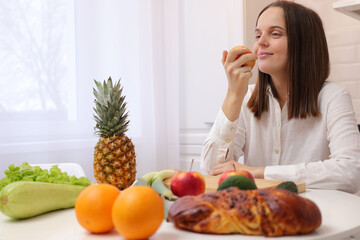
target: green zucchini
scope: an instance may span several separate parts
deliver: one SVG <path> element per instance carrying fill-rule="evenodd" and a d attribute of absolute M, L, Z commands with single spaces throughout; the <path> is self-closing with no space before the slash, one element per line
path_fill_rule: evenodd
<path fill-rule="evenodd" d="M 34 182 L 21 181 L 17 182 L 14 182 L 7 185 L 0 191 L 0 208 L 3 213 L 11 218 L 20 219 L 27 218 L 51 211 L 74 207 L 77 198 L 81 191 L 86 188 L 86 186 L 63 184 L 59 184 L 39 182 Z"/>

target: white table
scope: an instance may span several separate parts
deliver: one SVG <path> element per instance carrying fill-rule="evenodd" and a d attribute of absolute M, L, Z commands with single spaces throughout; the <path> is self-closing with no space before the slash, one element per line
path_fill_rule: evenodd
<path fill-rule="evenodd" d="M 33 240 L 97 240 L 103 239 L 108 240 L 119 240 L 124 239 L 114 231 L 110 233 L 98 235 L 87 233 L 78 223 L 76 219 L 74 209 L 66 209 L 45 214 L 29 219 L 18 221 L 13 220 L 0 213 L 0 240 L 18 240 L 22 239 Z M 318 205 L 322 214 L 322 225 L 313 233 L 305 235 L 281 237 L 280 240 L 297 239 L 340 239 L 360 232 L 360 197 L 342 192 L 330 190 L 308 190 L 300 195 L 310 199 Z M 270 239 L 259 236 L 233 235 L 213 235 L 188 232 L 176 229 L 173 224 L 164 221 L 159 229 L 150 239 L 155 240 L 199 239 L 203 240 L 212 239 L 223 239 L 227 240 L 236 239 L 240 239 L 244 240 L 251 239 Z"/>

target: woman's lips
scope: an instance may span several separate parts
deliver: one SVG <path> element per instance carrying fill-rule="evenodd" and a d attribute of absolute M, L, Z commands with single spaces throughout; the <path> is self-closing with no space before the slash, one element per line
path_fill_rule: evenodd
<path fill-rule="evenodd" d="M 274 54 L 266 52 L 260 52 L 256 55 L 258 55 L 258 59 L 263 59 Z"/>

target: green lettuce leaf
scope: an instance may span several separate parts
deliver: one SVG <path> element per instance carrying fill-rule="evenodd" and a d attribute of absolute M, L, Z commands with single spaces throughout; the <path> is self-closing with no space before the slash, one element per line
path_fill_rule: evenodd
<path fill-rule="evenodd" d="M 87 186 L 91 184 L 90 180 L 86 177 L 82 177 L 78 178 L 74 176 L 68 176 L 67 172 L 62 172 L 57 165 L 52 166 L 50 170 L 42 169 L 38 166 L 31 166 L 25 162 L 20 165 L 15 167 L 12 163 L 8 169 L 4 171 L 6 177 L 0 179 L 0 190 L 8 184 L 13 182 L 20 181 L 26 181 L 43 182 L 59 184 L 66 184 Z"/>

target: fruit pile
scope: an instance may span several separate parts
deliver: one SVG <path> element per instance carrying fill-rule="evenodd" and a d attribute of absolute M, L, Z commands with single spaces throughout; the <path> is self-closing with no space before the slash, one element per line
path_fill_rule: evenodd
<path fill-rule="evenodd" d="M 205 192 L 205 180 L 202 174 L 198 172 L 192 171 L 187 172 L 171 170 L 164 170 L 159 172 L 151 172 L 136 180 L 133 185 L 145 185 L 150 186 L 158 192 L 162 196 L 166 199 L 172 201 L 176 200 L 179 197 L 190 195 L 196 196 Z M 170 189 L 165 186 L 164 180 L 170 178 L 171 178 L 171 182 Z"/>
<path fill-rule="evenodd" d="M 115 228 L 119 234 L 128 239 L 144 239 L 148 238 L 154 234 L 160 226 L 165 216 L 165 209 L 161 197 L 173 201 L 184 195 L 196 195 L 204 193 L 205 189 L 205 181 L 203 176 L 197 172 L 180 172 L 172 170 L 165 170 L 158 172 L 151 172 L 137 179 L 132 186 L 121 191 L 115 186 L 108 184 L 93 184 L 82 191 L 76 201 L 75 206 L 75 211 L 78 222 L 84 228 L 90 232 L 95 233 L 107 233 Z M 163 181 L 168 178 L 172 178 L 171 190 L 165 186 Z"/>
<path fill-rule="evenodd" d="M 151 172 L 137 179 L 132 186 L 121 191 L 115 186 L 108 184 L 93 184 L 82 191 L 76 201 L 75 210 L 77 219 L 81 226 L 93 233 L 105 233 L 114 229 L 127 239 L 144 239 L 148 238 L 154 234 L 160 226 L 164 218 L 167 214 L 167 210 L 164 206 L 162 198 L 173 201 L 184 196 L 191 195 L 195 196 L 205 193 L 205 181 L 204 176 L 197 172 L 186 172 L 171 170 L 165 170 L 157 172 Z M 220 191 L 232 187 L 237 187 L 243 190 L 257 189 L 254 178 L 249 171 L 238 170 L 224 172 L 220 177 L 217 190 Z M 294 191 L 298 189 L 293 182 L 285 182 L 277 187 Z M 171 177 L 170 189 L 164 185 L 164 180 Z"/>
<path fill-rule="evenodd" d="M 257 189 L 256 183 L 254 178 L 250 172 L 243 170 L 232 170 L 230 171 L 225 172 L 219 177 L 218 187 L 217 191 L 223 190 L 232 187 L 237 187 L 242 190 L 252 190 Z M 294 182 L 290 181 L 286 181 L 281 183 L 276 186 L 277 189 L 284 189 L 293 192 L 297 194 L 298 192 L 298 188 L 296 184 Z"/>
<path fill-rule="evenodd" d="M 218 191 L 226 189 L 230 187 L 238 187 L 239 189 L 246 190 L 250 190 L 257 189 L 254 178 L 250 172 L 243 170 L 232 170 L 230 171 L 224 172 L 220 177 L 218 185 Z"/>
<path fill-rule="evenodd" d="M 78 222 L 84 228 L 90 232 L 95 233 L 107 233 L 115 228 L 117 232 L 127 239 L 146 239 L 153 235 L 160 226 L 164 218 L 164 209 L 162 199 L 155 190 L 148 186 L 136 186 L 130 187 L 120 192 L 120 190 L 114 186 L 109 184 L 93 184 L 82 191 L 75 203 L 75 211 Z"/>
<path fill-rule="evenodd" d="M 187 195 L 196 196 L 204 193 L 206 185 L 204 176 L 198 172 L 192 171 L 185 172 L 185 171 L 164 170 L 159 172 L 152 172 L 147 174 L 142 177 L 137 179 L 133 185 L 143 185 L 151 187 L 158 192 L 161 196 L 167 200 L 174 201 L 180 197 L 187 196 Z M 220 177 L 218 183 L 218 191 L 226 189 L 230 187 L 237 187 L 243 190 L 250 190 L 257 189 L 254 177 L 249 171 L 243 170 L 231 170 L 223 173 Z M 280 184 L 276 187 L 288 190 L 297 193 L 297 187 L 294 182 L 288 181 Z M 170 189 L 164 185 L 164 180 L 171 178 L 170 185 Z"/>

